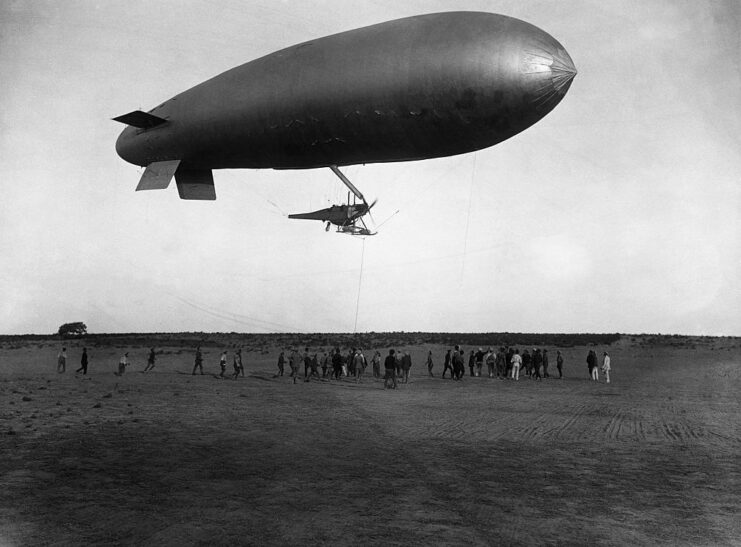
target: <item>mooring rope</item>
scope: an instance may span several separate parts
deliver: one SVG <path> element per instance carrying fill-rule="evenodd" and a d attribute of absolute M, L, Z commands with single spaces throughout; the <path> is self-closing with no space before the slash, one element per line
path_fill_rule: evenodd
<path fill-rule="evenodd" d="M 356 302 L 356 307 L 355 322 L 353 331 L 354 335 L 357 331 L 357 326 L 359 310 L 359 305 L 361 290 L 362 279 L 364 259 L 364 254 L 365 238 L 362 238 L 362 246 L 361 255 L 360 270 L 358 286 L 358 290 Z"/>

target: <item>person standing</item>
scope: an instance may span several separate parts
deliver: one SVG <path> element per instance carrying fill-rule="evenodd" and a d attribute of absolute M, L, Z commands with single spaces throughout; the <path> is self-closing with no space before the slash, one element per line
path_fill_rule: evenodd
<path fill-rule="evenodd" d="M 492 379 L 495 375 L 496 365 L 496 356 L 491 347 L 490 347 L 485 355 L 484 360 L 486 361 L 488 377 Z"/>
<path fill-rule="evenodd" d="M 480 346 L 475 355 L 475 376 L 480 377 L 481 375 L 485 354 Z"/>
<path fill-rule="evenodd" d="M 434 365 L 433 360 L 432 353 L 431 349 L 428 353 L 426 365 L 427 363 L 428 373 L 430 377 L 434 377 L 434 375 L 432 371 Z"/>
<path fill-rule="evenodd" d="M 57 366 L 57 373 L 65 373 L 66 369 L 66 362 L 67 358 L 66 347 L 62 347 L 62 350 L 58 353 Z"/>
<path fill-rule="evenodd" d="M 341 353 L 338 354 L 340 355 L 342 362 L 342 374 L 344 377 L 348 377 L 349 373 L 350 360 L 352 355 L 353 354 L 349 354 L 348 356 L 343 357 Z M 339 348 L 338 351 L 339 353 Z"/>
<path fill-rule="evenodd" d="M 563 364 L 564 360 L 560 350 L 557 350 L 557 358 L 556 362 L 559 375 L 559 379 L 563 379 Z"/>
<path fill-rule="evenodd" d="M 610 384 L 610 380 L 611 362 L 610 357 L 605 350 L 603 357 L 602 371 L 605 375 L 605 379 L 606 383 Z"/>
<path fill-rule="evenodd" d="M 200 369 L 200 374 L 203 375 L 202 360 L 202 355 L 200 345 L 196 347 L 194 366 L 192 373 L 192 375 L 196 375 L 196 369 Z"/>
<path fill-rule="evenodd" d="M 291 352 L 289 356 L 289 367 L 291 370 L 291 375 L 294 385 L 297 381 L 297 375 L 298 377 L 300 367 L 299 362 L 300 357 L 299 357 L 298 353 L 295 348 L 292 348 Z"/>
<path fill-rule="evenodd" d="M 543 349 L 543 354 L 542 358 L 543 364 L 543 378 L 549 378 L 548 368 L 549 364 L 548 354 L 547 349 Z"/>
<path fill-rule="evenodd" d="M 117 375 L 122 376 L 125 372 L 126 367 L 129 366 L 128 357 L 128 352 L 125 352 L 121 358 L 120 358 L 118 366 L 118 371 Z"/>
<path fill-rule="evenodd" d="M 336 380 L 340 380 L 342 376 L 344 363 L 339 347 L 336 347 L 332 356 L 332 362 L 334 377 Z"/>
<path fill-rule="evenodd" d="M 156 356 L 154 347 L 152 347 L 149 354 L 147 364 L 143 372 L 147 372 L 155 367 L 155 364 Z"/>
<path fill-rule="evenodd" d="M 452 358 L 451 351 L 452 350 L 448 349 L 445 356 L 444 363 L 444 369 L 442 375 L 443 380 L 447 371 L 450 370 L 451 374 L 451 379 L 455 378 L 454 377 L 454 370 L 452 366 Z"/>
<path fill-rule="evenodd" d="M 305 347 L 302 359 L 304 364 L 304 377 L 305 381 L 309 376 L 311 367 L 311 358 L 309 354 L 309 348 Z"/>
<path fill-rule="evenodd" d="M 542 380 L 542 375 L 543 357 L 541 352 L 539 348 L 534 348 L 532 357 L 533 371 L 533 377 L 538 380 Z"/>
<path fill-rule="evenodd" d="M 380 370 L 381 356 L 379 351 L 376 351 L 372 359 L 373 374 L 374 378 L 381 378 Z"/>
<path fill-rule="evenodd" d="M 76 373 L 82 372 L 85 376 L 87 373 L 88 361 L 88 357 L 86 348 L 84 347 L 82 352 L 81 361 L 81 366 L 80 368 L 76 370 Z"/>
<path fill-rule="evenodd" d="M 475 376 L 475 366 L 476 358 L 474 350 L 471 350 L 469 356 L 468 364 L 471 377 Z"/>
<path fill-rule="evenodd" d="M 310 370 L 309 377 L 305 378 L 305 382 L 309 382 L 312 377 L 320 379 L 318 369 L 319 365 L 317 353 L 315 353 L 309 360 Z"/>
<path fill-rule="evenodd" d="M 515 349 L 511 362 L 512 364 L 512 379 L 519 381 L 519 376 L 520 368 L 522 364 L 522 359 L 519 354 L 519 350 Z"/>
<path fill-rule="evenodd" d="M 506 347 L 506 356 L 505 363 L 507 367 L 505 377 L 508 378 L 511 376 L 512 363 L 512 359 L 514 355 L 515 351 L 512 347 Z"/>
<path fill-rule="evenodd" d="M 241 349 L 237 349 L 234 354 L 233 359 L 233 370 L 234 368 L 233 378 L 235 380 L 239 377 L 240 373 L 244 376 L 244 374 L 241 353 Z"/>
<path fill-rule="evenodd" d="M 597 358 L 596 354 L 593 349 L 589 351 L 587 358 L 587 362 L 589 373 L 591 380 L 595 381 L 599 381 L 599 374 L 597 364 Z"/>
<path fill-rule="evenodd" d="M 465 364 L 464 357 L 465 355 L 464 350 L 459 348 L 457 345 L 452 357 L 454 374 L 455 379 L 461 381 L 465 374 Z"/>
<path fill-rule="evenodd" d="M 221 369 L 220 376 L 218 377 L 223 378 L 225 374 L 227 363 L 227 350 L 224 350 L 221 355 L 219 364 Z"/>
<path fill-rule="evenodd" d="M 408 383 L 409 379 L 410 371 L 412 364 L 410 352 L 404 351 L 401 360 L 403 383 Z"/>
<path fill-rule="evenodd" d="M 390 348 L 389 353 L 384 362 L 385 373 L 384 380 L 384 389 L 389 388 L 389 382 L 391 382 L 391 389 L 397 389 L 396 372 L 396 365 L 395 350 Z"/>
<path fill-rule="evenodd" d="M 522 364 L 522 368 L 525 375 L 532 378 L 532 356 L 526 348 L 521 356 Z"/>
<path fill-rule="evenodd" d="M 501 380 L 506 378 L 506 356 L 504 347 L 500 347 L 496 355 L 496 366 L 497 378 Z"/>
<path fill-rule="evenodd" d="M 281 351 L 278 358 L 277 366 L 278 368 L 278 372 L 277 376 L 284 376 L 285 356 L 283 351 Z"/>
<path fill-rule="evenodd" d="M 353 366 L 355 373 L 355 377 L 356 383 L 360 383 L 366 367 L 366 363 L 365 358 L 360 348 L 358 348 L 353 359 Z"/>
<path fill-rule="evenodd" d="M 322 378 L 326 378 L 328 373 L 329 363 L 330 365 L 329 358 L 329 354 L 325 351 L 323 355 L 321 367 L 322 369 Z"/>

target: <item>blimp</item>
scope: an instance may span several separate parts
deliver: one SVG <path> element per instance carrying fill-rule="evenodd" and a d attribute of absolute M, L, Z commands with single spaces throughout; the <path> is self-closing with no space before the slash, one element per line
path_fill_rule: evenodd
<path fill-rule="evenodd" d="M 568 53 L 556 39 L 532 24 L 508 16 L 481 12 L 447 12 L 413 16 L 348 31 L 294 45 L 228 70 L 177 95 L 146 112 L 137 110 L 112 119 L 127 125 L 116 141 L 116 153 L 125 161 L 145 168 L 136 190 L 165 189 L 174 177 L 181 199 L 215 200 L 213 169 L 306 169 L 329 168 L 363 201 L 362 193 L 342 174 L 341 167 L 358 164 L 415 161 L 467 153 L 491 147 L 527 129 L 548 114 L 565 96 L 577 71 Z"/>

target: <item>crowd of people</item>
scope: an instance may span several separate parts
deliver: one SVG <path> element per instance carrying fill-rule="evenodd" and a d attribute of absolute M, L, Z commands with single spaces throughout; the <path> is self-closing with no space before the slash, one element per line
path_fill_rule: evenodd
<path fill-rule="evenodd" d="M 443 364 L 442 379 L 450 371 L 449 379 L 460 380 L 466 375 L 466 360 L 468 365 L 468 376 L 481 377 L 484 373 L 484 364 L 488 378 L 507 379 L 519 381 L 520 377 L 536 380 L 551 378 L 549 370 L 550 360 L 547 349 L 533 348 L 532 353 L 526 348 L 522 353 L 516 348 L 502 346 L 495 352 L 491 347 L 485 352 L 481 347 L 477 351 L 471 350 L 467 358 L 460 345 L 446 351 Z M 317 353 L 311 354 L 308 347 L 301 352 L 294 348 L 287 353 L 282 351 L 278 358 L 278 369 L 275 377 L 284 376 L 286 363 L 295 384 L 301 375 L 300 366 L 304 364 L 303 380 L 309 382 L 312 378 L 339 380 L 347 376 L 359 384 L 365 375 L 368 362 L 361 348 L 352 348 L 345 354 L 337 347 L 321 356 Z M 401 383 L 409 383 L 412 360 L 409 352 L 391 349 L 383 361 L 384 375 L 384 388 L 395 389 Z M 596 353 L 590 349 L 587 358 L 589 376 L 592 380 L 599 381 L 599 376 Z M 381 379 L 381 353 L 375 350 L 370 362 L 373 378 Z M 558 378 L 563 380 L 564 358 L 561 351 L 557 349 L 555 360 Z M 426 359 L 427 375 L 435 377 L 433 352 L 429 351 Z M 601 368 L 609 384 L 610 358 L 605 350 Z"/>
<path fill-rule="evenodd" d="M 488 378 L 519 381 L 521 377 L 539 381 L 552 377 L 549 371 L 550 361 L 548 350 L 543 348 L 524 349 L 521 354 L 518 348 L 503 346 L 495 350 L 490 347 L 485 352 L 481 347 L 470 351 L 467 357 L 463 349 L 457 345 L 445 352 L 441 377 L 445 379 L 449 371 L 449 379 L 461 381 L 466 375 L 466 363 L 470 377 L 480 377 L 484 375 L 484 365 Z M 320 356 L 318 351 L 312 354 L 307 346 L 301 353 L 295 348 L 279 353 L 275 378 L 284 377 L 287 364 L 289 376 L 293 382 L 317 380 L 340 380 L 348 377 L 358 383 L 362 382 L 369 364 L 362 348 L 351 348 L 344 354 L 338 346 Z M 412 365 L 410 352 L 391 349 L 383 361 L 383 372 L 384 388 L 397 389 L 399 381 L 404 384 L 409 382 Z M 601 367 L 595 350 L 589 350 L 586 360 L 590 380 L 599 382 L 599 370 L 603 372 L 606 383 L 610 383 L 611 362 L 608 352 L 604 351 Z M 245 375 L 241 348 L 234 350 L 232 358 L 233 373 L 229 376 L 235 380 Z M 370 361 L 372 378 L 381 379 L 381 351 L 374 351 Z M 202 348 L 196 347 L 192 375 L 204 374 Z M 214 376 L 222 379 L 227 377 L 228 350 L 222 350 L 219 361 L 220 373 Z M 64 346 L 57 356 L 57 372 L 62 373 L 66 371 L 67 353 Z M 157 355 L 153 346 L 149 352 L 146 365 L 142 372 L 154 371 Z M 78 373 L 87 374 L 89 360 L 87 349 L 83 347 Z M 559 379 L 563 379 L 564 359 L 561 351 L 557 349 L 555 361 Z M 128 352 L 124 352 L 118 363 L 117 375 L 123 375 L 129 365 Z M 428 377 L 435 377 L 433 351 L 428 351 L 426 363 Z M 303 377 L 301 371 L 303 365 Z"/>

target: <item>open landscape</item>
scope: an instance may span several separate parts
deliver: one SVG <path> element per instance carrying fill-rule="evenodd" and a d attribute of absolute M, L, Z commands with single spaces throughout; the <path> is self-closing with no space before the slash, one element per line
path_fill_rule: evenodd
<path fill-rule="evenodd" d="M 548 347 L 554 375 L 556 348 L 565 355 L 565 379 L 505 381 L 467 376 L 460 382 L 440 379 L 444 352 L 456 335 L 370 334 L 360 341 L 369 357 L 376 348 L 385 356 L 390 347 L 412 351 L 412 382 L 390 391 L 368 373 L 361 385 L 349 380 L 292 383 L 288 376 L 274 377 L 279 350 L 309 344 L 311 352 L 351 345 L 351 335 L 102 335 L 64 341 L 51 337 L 1 337 L 0 345 L 0 545 L 231 545 L 314 545 L 318 544 L 447 545 L 622 545 L 626 544 L 741 545 L 741 399 L 741 338 L 630 336 L 536 340 L 513 334 L 509 341 L 519 347 Z M 585 359 L 589 349 L 611 352 L 613 373 L 610 385 L 588 381 Z M 244 347 L 246 378 L 217 380 L 220 349 L 232 349 Z M 503 343 L 501 338 L 462 334 L 464 349 Z M 205 376 L 192 376 L 194 346 L 203 342 Z M 91 355 L 88 376 L 75 375 L 83 344 Z M 69 354 L 66 374 L 56 373 L 56 355 L 64 343 Z M 151 345 L 159 352 L 155 371 L 142 374 Z M 124 350 L 132 363 L 122 378 L 113 374 Z M 427 351 L 433 350 L 435 379 L 427 377 L 424 362 Z"/>

